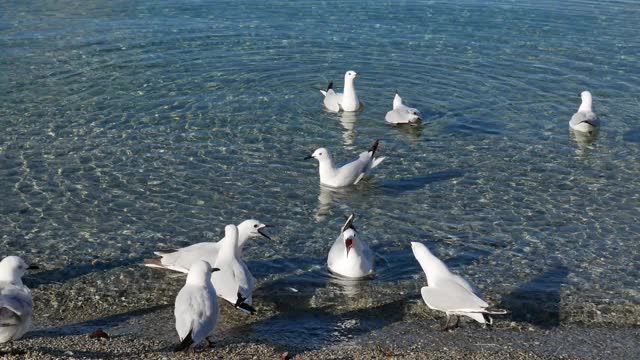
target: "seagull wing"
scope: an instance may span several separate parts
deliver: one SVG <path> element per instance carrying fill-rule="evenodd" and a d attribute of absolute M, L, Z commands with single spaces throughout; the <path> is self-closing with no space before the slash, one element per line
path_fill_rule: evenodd
<path fill-rule="evenodd" d="M 448 283 L 443 287 L 422 287 L 421 292 L 423 299 L 429 308 L 442 311 L 482 312 L 488 305 L 486 302 L 454 281 Z"/>
<path fill-rule="evenodd" d="M 326 108 L 331 111 L 335 112 L 339 112 L 341 108 L 340 105 L 342 101 L 342 97 L 344 95 L 341 93 L 337 93 L 332 89 L 330 89 L 326 91 L 325 97 L 323 103 Z"/>
<path fill-rule="evenodd" d="M 14 313 L 19 317 L 29 316 L 32 314 L 33 306 L 31 291 L 25 286 L 18 286 L 6 283 L 2 285 L 0 292 L 0 308 L 8 310 L 1 313 L 6 316 L 11 317 L 10 313 Z M 1 317 L 0 321 L 4 321 L 5 319 Z"/>

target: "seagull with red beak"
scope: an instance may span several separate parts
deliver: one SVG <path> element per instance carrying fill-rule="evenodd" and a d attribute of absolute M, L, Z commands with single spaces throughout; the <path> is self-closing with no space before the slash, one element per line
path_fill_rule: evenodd
<path fill-rule="evenodd" d="M 360 238 L 358 233 L 353 224 L 355 214 L 351 214 L 342 228 L 340 234 L 332 246 L 329 252 L 327 263 L 329 271 L 337 275 L 348 278 L 357 279 L 367 277 L 373 275 L 374 271 L 374 254 L 365 242 Z"/>

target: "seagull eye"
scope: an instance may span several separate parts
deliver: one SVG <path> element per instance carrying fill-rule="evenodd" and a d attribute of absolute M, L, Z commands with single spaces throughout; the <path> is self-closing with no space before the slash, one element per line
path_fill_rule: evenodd
<path fill-rule="evenodd" d="M 317 155 L 322 156 L 322 153 L 320 153 Z"/>
<path fill-rule="evenodd" d="M 256 224 L 254 224 L 254 228 L 257 228 L 259 226 Z"/>

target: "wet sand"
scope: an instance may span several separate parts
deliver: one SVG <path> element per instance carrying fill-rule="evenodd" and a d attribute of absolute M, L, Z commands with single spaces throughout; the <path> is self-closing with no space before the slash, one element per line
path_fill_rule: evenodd
<path fill-rule="evenodd" d="M 344 308 L 330 308 L 321 303 L 329 298 L 280 293 L 268 286 L 268 281 L 260 281 L 255 294 L 256 316 L 245 316 L 225 303 L 221 303 L 221 321 L 215 335 L 215 350 L 196 353 L 188 358 L 261 359 L 275 359 L 285 352 L 303 359 L 387 359 L 391 358 L 422 359 L 452 359 L 508 358 L 516 359 L 561 358 L 565 359 L 640 358 L 639 305 L 598 307 L 594 304 L 567 303 L 565 298 L 557 307 L 557 313 L 547 312 L 524 321 L 520 310 L 532 311 L 536 309 L 517 309 L 510 315 L 497 318 L 493 328 L 483 328 L 474 322 L 465 319 L 459 328 L 448 332 L 439 331 L 443 316 L 426 308 L 416 293 L 401 293 L 394 297 L 384 296 L 373 301 L 348 301 Z M 174 354 L 172 350 L 177 341 L 174 327 L 173 310 L 174 296 L 182 285 L 184 279 L 135 265 L 94 271 L 60 282 L 53 280 L 61 274 L 52 271 L 31 276 L 25 280 L 33 289 L 35 305 L 34 328 L 23 339 L 0 346 L 0 354 L 7 359 L 30 359 L 87 358 L 103 359 L 126 358 L 159 359 L 185 358 L 185 354 Z M 101 328 L 110 335 L 109 339 L 90 339 L 87 335 Z"/>

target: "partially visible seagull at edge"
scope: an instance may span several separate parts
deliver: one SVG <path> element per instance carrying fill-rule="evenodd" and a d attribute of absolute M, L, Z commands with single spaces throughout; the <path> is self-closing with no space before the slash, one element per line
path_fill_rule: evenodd
<path fill-rule="evenodd" d="M 182 248 L 164 251 L 158 251 L 153 253 L 161 258 L 145 259 L 144 262 L 145 266 L 153 268 L 170 270 L 185 273 L 189 271 L 191 265 L 200 260 L 205 260 L 211 264 L 215 264 L 224 239 L 217 242 L 203 242 L 195 244 Z M 270 240 L 272 239 L 263 231 L 270 225 L 264 224 L 257 220 L 250 219 L 244 221 L 237 226 L 239 235 L 238 238 L 238 244 L 239 256 L 241 256 L 243 247 L 249 239 L 262 236 Z"/>
<path fill-rule="evenodd" d="M 569 123 L 571 129 L 581 132 L 592 134 L 596 128 L 599 124 L 599 120 L 595 113 L 592 110 L 592 94 L 588 91 L 583 91 L 581 94 L 581 98 L 582 102 L 578 110 L 572 117 Z"/>
<path fill-rule="evenodd" d="M 367 244 L 362 240 L 353 224 L 355 214 L 351 214 L 347 219 L 346 223 L 342 226 L 341 231 L 331 248 L 328 255 L 327 264 L 329 271 L 340 276 L 357 279 L 367 277 L 373 275 L 374 271 L 374 254 Z"/>
<path fill-rule="evenodd" d="M 323 103 L 326 109 L 333 112 L 338 112 L 342 111 L 351 112 L 359 110 L 361 108 L 361 104 L 358 99 L 354 85 L 354 81 L 358 74 L 354 71 L 349 71 L 345 72 L 344 81 L 344 93 L 338 93 L 333 90 L 333 82 L 330 82 L 326 90 L 319 90 L 325 96 Z"/>
<path fill-rule="evenodd" d="M 20 339 L 30 328 L 32 320 L 33 304 L 31 290 L 22 283 L 22 277 L 28 269 L 37 269 L 37 266 L 28 266 L 19 256 L 6 256 L 0 263 L 0 343 L 4 343 L 15 340 Z"/>
<path fill-rule="evenodd" d="M 393 109 L 391 110 L 385 115 L 385 119 L 387 123 L 395 125 L 400 125 L 405 124 L 412 125 L 416 125 L 423 120 L 422 114 L 418 109 L 409 107 L 403 104 L 402 99 L 396 90 L 393 102 Z"/>
<path fill-rule="evenodd" d="M 422 287 L 421 292 L 424 301 L 429 308 L 445 312 L 446 316 L 446 321 L 442 329 L 444 331 L 458 326 L 461 315 L 469 317 L 482 324 L 492 324 L 493 320 L 490 315 L 496 315 L 507 314 L 506 310 L 489 308 L 488 304 L 481 299 L 470 283 L 458 275 L 451 273 L 445 264 L 431 253 L 424 244 L 417 242 L 410 242 L 415 257 L 426 274 L 428 286 Z M 450 326 L 450 319 L 452 315 L 456 315 L 456 323 Z"/>
<path fill-rule="evenodd" d="M 327 186 L 336 188 L 340 187 L 344 187 L 357 184 L 360 180 L 383 161 L 386 157 L 374 157 L 380 141 L 377 139 L 368 151 L 360 153 L 358 157 L 352 161 L 339 166 L 335 165 L 331 155 L 326 148 L 318 148 L 310 155 L 304 158 L 305 160 L 313 158 L 317 159 L 319 163 L 319 167 L 320 183 Z"/>

